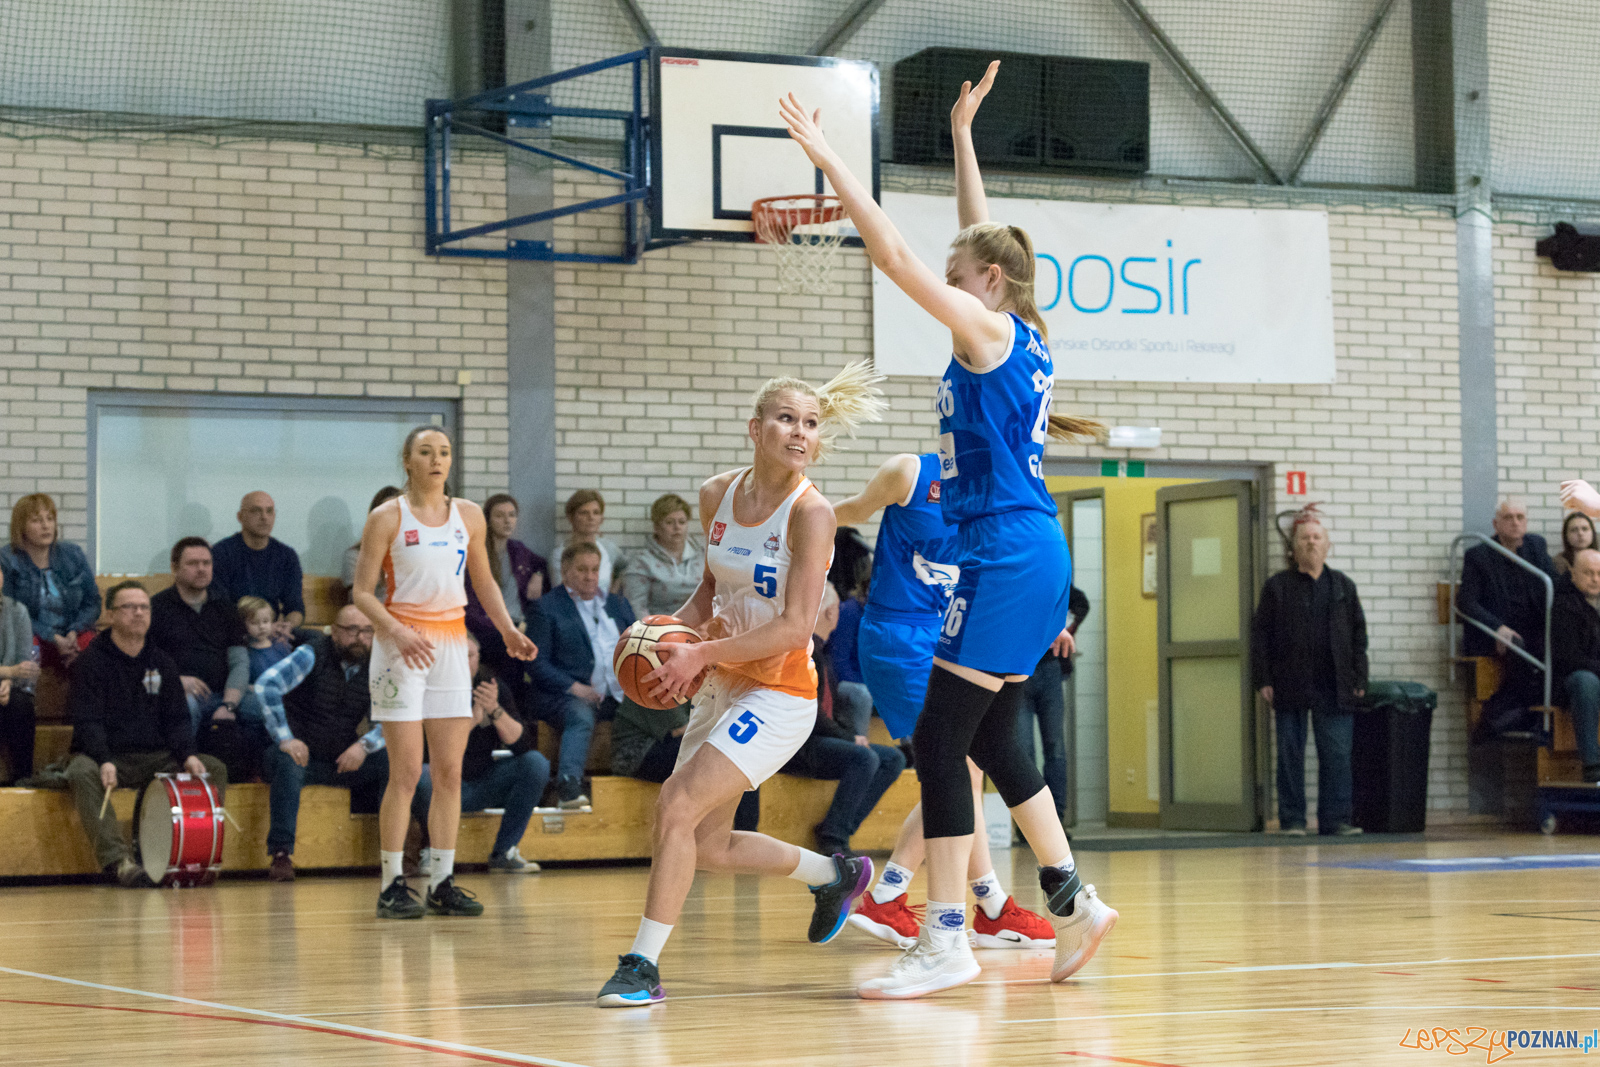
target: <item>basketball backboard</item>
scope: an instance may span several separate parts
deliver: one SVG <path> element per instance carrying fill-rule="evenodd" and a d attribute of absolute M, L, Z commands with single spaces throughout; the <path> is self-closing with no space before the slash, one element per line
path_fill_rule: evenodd
<path fill-rule="evenodd" d="M 807 109 L 821 109 L 823 129 L 829 143 L 876 199 L 879 193 L 878 140 L 879 74 L 874 63 L 833 58 L 662 48 L 653 51 L 651 151 L 651 240 L 705 239 L 751 241 L 751 202 L 762 197 L 834 191 L 790 138 L 777 110 L 780 96 L 792 92 Z"/>

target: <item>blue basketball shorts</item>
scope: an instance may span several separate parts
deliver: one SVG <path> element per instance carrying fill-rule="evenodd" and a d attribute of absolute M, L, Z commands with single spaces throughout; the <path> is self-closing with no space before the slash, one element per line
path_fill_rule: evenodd
<path fill-rule="evenodd" d="M 876 709 L 892 737 L 898 740 L 910 737 L 922 710 L 941 622 L 938 617 L 916 622 L 892 620 L 873 616 L 870 605 L 860 625 L 857 650 L 860 668 Z"/>
<path fill-rule="evenodd" d="M 959 578 L 946 611 L 936 651 L 938 659 L 987 672 L 1028 676 L 1065 626 L 1071 585 L 1071 560 L 1058 518 L 1036 510 L 1019 510 L 971 520 L 961 525 L 958 537 Z"/>

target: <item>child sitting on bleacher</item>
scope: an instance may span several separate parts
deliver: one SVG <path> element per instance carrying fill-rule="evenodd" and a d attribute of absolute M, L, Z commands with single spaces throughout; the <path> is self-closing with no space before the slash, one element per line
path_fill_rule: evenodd
<path fill-rule="evenodd" d="M 249 682 L 253 685 L 264 672 L 288 656 L 293 650 L 288 642 L 274 633 L 276 614 L 271 604 L 263 598 L 245 595 L 238 602 L 239 615 L 246 632 L 246 643 L 244 649 L 249 659 Z"/>

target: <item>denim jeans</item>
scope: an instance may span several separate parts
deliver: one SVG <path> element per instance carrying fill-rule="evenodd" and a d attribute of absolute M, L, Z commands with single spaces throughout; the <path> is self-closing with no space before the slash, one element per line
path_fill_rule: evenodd
<path fill-rule="evenodd" d="M 823 780 L 837 779 L 838 783 L 831 805 L 815 832 L 819 842 L 841 842 L 846 844 L 885 793 L 905 769 L 905 758 L 897 747 L 878 745 L 866 746 L 836 738 L 815 736 L 810 738 L 785 768 L 786 773 Z"/>
<path fill-rule="evenodd" d="M 1319 834 L 1332 834 L 1340 824 L 1349 824 L 1352 816 L 1352 780 L 1351 761 L 1354 715 L 1348 712 L 1312 710 L 1310 714 L 1319 763 L 1318 830 Z M 1278 709 L 1275 713 L 1278 765 L 1277 773 L 1278 811 L 1281 828 L 1304 827 L 1306 822 L 1306 804 L 1304 782 L 1304 761 L 1306 737 L 1306 710 L 1293 711 Z"/>
<path fill-rule="evenodd" d="M 1018 731 L 1023 751 L 1030 762 L 1035 758 L 1032 722 L 1037 719 L 1043 751 L 1042 775 L 1052 794 L 1058 818 L 1064 818 L 1067 786 L 1067 758 L 1063 688 L 1063 675 L 1060 658 L 1048 657 L 1024 684 Z"/>
<path fill-rule="evenodd" d="M 503 808 L 503 813 L 491 856 L 500 856 L 519 843 L 549 780 L 550 768 L 548 760 L 536 749 L 518 755 L 496 760 L 488 772 L 474 779 L 463 779 L 461 786 L 461 813 L 476 812 L 491 808 Z M 432 794 L 431 772 L 429 766 L 424 766 L 412 800 L 412 814 L 426 827 Z"/>
<path fill-rule="evenodd" d="M 388 772 L 388 752 L 382 749 L 368 754 L 360 767 L 352 772 L 342 773 L 337 770 L 335 761 L 312 758 L 303 768 L 274 744 L 263 752 L 263 772 L 269 784 L 270 825 L 267 840 L 267 850 L 271 855 L 281 851 L 293 853 L 301 790 L 306 785 L 331 785 L 350 789 L 354 795 L 358 791 L 381 792 L 386 785 Z"/>
<path fill-rule="evenodd" d="M 202 723 L 209 720 L 222 703 L 222 693 L 214 690 L 207 697 L 196 697 L 190 694 L 185 694 L 192 724 L 197 733 Z M 250 687 L 243 692 L 235 713 L 241 723 L 264 724 L 264 712 L 259 699 Z"/>
<path fill-rule="evenodd" d="M 584 774 L 598 710 L 574 694 L 563 694 L 545 702 L 539 717 L 561 732 L 556 772 L 560 799 L 567 800 L 578 795 Z"/>
<path fill-rule="evenodd" d="M 1600 678 L 1590 671 L 1575 671 L 1568 675 L 1564 682 L 1567 694 L 1567 707 L 1572 719 L 1580 758 L 1585 770 L 1600 766 Z"/>
<path fill-rule="evenodd" d="M 834 718 L 841 725 L 859 735 L 867 735 L 873 704 L 871 695 L 864 683 L 840 681 L 837 688 L 838 699 L 834 711 Z"/>

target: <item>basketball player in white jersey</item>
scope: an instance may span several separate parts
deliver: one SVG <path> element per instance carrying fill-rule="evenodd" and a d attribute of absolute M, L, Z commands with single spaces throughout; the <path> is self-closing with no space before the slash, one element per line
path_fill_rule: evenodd
<path fill-rule="evenodd" d="M 871 885 L 872 865 L 866 858 L 827 857 L 758 833 L 732 831 L 734 812 L 743 793 L 760 785 L 790 759 L 811 733 L 816 714 L 817 678 L 811 659 L 811 641 L 831 560 L 835 525 L 832 507 L 804 474 L 840 432 L 879 418 L 885 406 L 865 364 L 852 364 L 821 389 L 794 378 L 771 379 L 757 393 L 747 431 L 755 447 L 751 467 L 716 475 L 701 486 L 700 503 L 707 544 L 705 569 L 698 588 L 676 615 L 707 638 L 701 643 L 657 646 L 665 663 L 645 679 L 657 695 L 680 699 L 708 669 L 711 673 L 697 693 L 674 773 L 663 784 L 657 806 L 652 864 L 645 909 L 634 944 L 596 998 L 600 1007 L 646 1006 L 664 1000 L 657 962 L 699 869 L 786 876 L 810 886 L 815 899 L 808 940 L 825 944 L 842 930 L 854 900 Z"/>
<path fill-rule="evenodd" d="M 531 660 L 538 652 L 532 641 L 515 628 L 506 610 L 485 549 L 486 520 L 477 504 L 445 495 L 452 459 L 451 439 L 438 427 L 422 426 L 408 434 L 400 453 L 406 478 L 403 494 L 370 511 L 363 532 L 351 600 L 371 621 L 376 632 L 369 672 L 372 720 L 382 723 L 391 765 L 380 811 L 381 886 L 376 915 L 381 918 L 419 918 L 426 911 L 444 915 L 479 915 L 484 906 L 453 882 L 454 849 L 460 818 L 461 759 L 472 728 L 472 685 L 464 620 L 465 580 L 469 574 L 482 604 L 514 657 Z M 433 860 L 425 905 L 406 884 L 401 865 L 413 794 L 421 773 L 426 740 L 434 787 L 428 818 Z M 387 593 L 381 603 L 374 593 L 381 572 Z"/>

